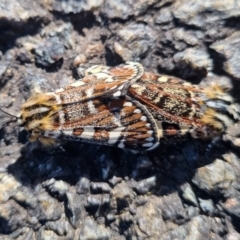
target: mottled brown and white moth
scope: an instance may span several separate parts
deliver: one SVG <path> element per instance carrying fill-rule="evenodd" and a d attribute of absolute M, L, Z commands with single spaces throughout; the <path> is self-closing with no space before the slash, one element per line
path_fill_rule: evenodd
<path fill-rule="evenodd" d="M 115 67 L 100 66 L 96 65 L 86 70 L 86 76 L 64 88 L 60 88 L 54 92 L 42 93 L 32 96 L 23 104 L 18 118 L 19 122 L 30 134 L 30 141 L 38 140 L 45 145 L 55 144 L 55 139 L 62 139 L 86 142 L 132 149 L 151 150 L 158 146 L 160 141 L 182 139 L 188 136 L 195 138 L 213 138 L 220 135 L 230 125 L 239 120 L 240 113 L 238 105 L 234 103 L 233 99 L 223 88 L 216 84 L 206 89 L 200 88 L 175 77 L 144 72 L 142 65 L 134 62 L 129 62 Z"/>

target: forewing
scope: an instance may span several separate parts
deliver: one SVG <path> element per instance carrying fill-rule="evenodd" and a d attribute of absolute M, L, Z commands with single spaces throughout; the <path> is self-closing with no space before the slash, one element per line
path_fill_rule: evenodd
<path fill-rule="evenodd" d="M 54 128 L 42 132 L 42 136 L 53 138 L 60 138 L 70 140 L 93 143 L 104 145 L 114 146 L 122 148 L 138 149 L 143 150 L 149 150 L 155 148 L 159 142 L 156 123 L 152 116 L 143 105 L 127 97 L 120 99 L 96 99 L 87 101 L 83 103 L 79 103 L 67 105 L 60 111 L 54 114 Z"/>
<path fill-rule="evenodd" d="M 141 64 L 133 62 L 130 62 L 114 67 L 94 66 L 87 70 L 87 76 L 82 79 L 75 82 L 67 86 L 56 91 L 55 94 L 62 104 L 66 104 L 73 103 L 82 102 L 89 99 L 92 99 L 103 96 L 105 97 L 112 98 L 120 97 L 125 95 L 130 84 L 136 82 L 143 74 L 144 70 Z"/>

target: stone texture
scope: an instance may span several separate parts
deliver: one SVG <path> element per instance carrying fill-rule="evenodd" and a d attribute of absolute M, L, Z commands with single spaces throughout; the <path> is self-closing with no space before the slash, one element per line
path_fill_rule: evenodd
<path fill-rule="evenodd" d="M 223 62 L 224 70 L 230 75 L 235 78 L 239 80 L 240 79 L 239 68 L 239 55 L 240 39 L 240 32 L 238 31 L 237 31 L 228 37 L 223 40 L 213 43 L 210 47 L 216 51 L 220 56 L 220 57 L 224 59 Z"/>
<path fill-rule="evenodd" d="M 152 152 L 136 153 L 108 147 L 80 143 L 64 142 L 52 148 L 42 148 L 41 144 L 28 142 L 26 133 L 14 123 L 4 124 L 10 119 L 0 111 L 0 239 L 55 239 L 60 240 L 83 239 L 184 239 L 239 239 L 240 199 L 239 195 L 240 175 L 239 150 L 239 123 L 229 128 L 221 141 L 216 144 L 206 158 L 206 149 L 209 141 L 192 141 L 168 143 L 161 142 L 160 147 Z M 14 115 L 18 114 L 21 105 L 29 96 L 38 92 L 53 91 L 59 87 L 63 87 L 84 76 L 85 69 L 95 64 L 101 64 L 113 66 L 129 60 L 141 62 L 147 71 L 181 77 L 193 83 L 200 83 L 203 88 L 216 82 L 231 90 L 239 103 L 239 80 L 238 64 L 240 34 L 238 30 L 240 9 L 238 1 L 220 1 L 208 0 L 203 2 L 190 0 L 136 1 L 117 0 L 95 1 L 63 1 L 57 0 L 47 1 L 11 0 L 0 2 L 0 107 Z"/>
<path fill-rule="evenodd" d="M 48 13 L 46 8 L 45 10 L 40 1 L 23 0 L 19 0 L 21 1 L 2 1 L 0 4 L 0 18 L 4 18 L 13 20 L 18 21 L 25 21 L 31 19 L 29 18 L 44 17 Z"/>
<path fill-rule="evenodd" d="M 68 1 L 55 0 L 51 1 L 49 6 L 51 10 L 62 12 L 67 14 L 70 13 L 78 13 L 84 11 L 89 11 L 93 10 L 101 5 L 103 1 L 101 0 L 92 0 L 82 1 L 74 0 Z"/>
<path fill-rule="evenodd" d="M 129 25 L 125 27 L 118 32 L 117 40 L 114 44 L 114 49 L 117 54 L 125 61 L 138 61 L 145 56 L 150 49 L 154 46 L 156 38 L 156 32 L 151 28 L 142 24 L 129 24 Z"/>
<path fill-rule="evenodd" d="M 217 159 L 213 163 L 206 166 L 202 167 L 197 170 L 195 175 L 192 181 L 195 184 L 200 188 L 205 191 L 209 193 L 220 191 L 220 192 L 228 189 L 231 185 L 235 178 L 234 171 L 233 173 L 233 168 L 227 163 L 221 160 Z"/>
<path fill-rule="evenodd" d="M 209 0 L 202 2 L 191 0 L 190 1 L 186 0 L 182 1 L 183 0 L 179 0 L 174 2 L 173 9 L 173 13 L 174 17 L 175 17 L 183 22 L 188 25 L 192 25 L 201 28 L 208 27 L 207 24 L 213 22 L 219 21 L 223 19 L 234 17 L 238 17 L 240 15 L 239 6 L 239 2 L 232 0 L 219 1 L 213 0 Z"/>
<path fill-rule="evenodd" d="M 109 229 L 103 226 L 99 225 L 92 219 L 88 217 L 88 218 L 85 219 L 84 223 L 79 236 L 79 239 L 87 240 L 90 239 L 96 240 L 105 239 L 111 239 L 111 235 Z"/>

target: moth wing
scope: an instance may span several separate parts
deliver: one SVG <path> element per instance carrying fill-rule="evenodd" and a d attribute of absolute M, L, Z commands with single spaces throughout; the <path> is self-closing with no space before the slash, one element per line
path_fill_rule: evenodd
<path fill-rule="evenodd" d="M 191 92 L 191 88 L 189 89 L 180 87 L 173 84 L 168 85 L 156 84 L 147 81 L 145 82 L 135 83 L 130 86 L 128 90 L 128 94 L 134 99 L 138 101 L 147 108 L 157 122 L 158 131 L 160 138 L 169 139 L 181 138 L 186 136 L 194 130 L 202 127 L 201 119 L 202 115 L 201 106 L 191 98 L 195 94 Z"/>
<path fill-rule="evenodd" d="M 55 124 L 54 129 L 49 129 L 41 134 L 45 137 L 58 138 L 69 140 L 93 143 L 103 145 L 114 146 L 122 148 L 138 149 L 143 150 L 150 150 L 158 146 L 159 142 L 156 123 L 149 111 L 142 104 L 127 97 L 120 99 L 97 99 L 83 103 L 79 103 L 67 106 L 58 113 L 55 113 Z"/>
<path fill-rule="evenodd" d="M 171 76 L 162 74 L 158 74 L 150 72 L 144 72 L 144 73 L 140 79 L 140 82 L 150 83 L 159 84 L 178 85 L 188 86 L 192 86 L 192 84 L 182 79 L 178 78 L 174 76 Z"/>
<path fill-rule="evenodd" d="M 144 71 L 143 67 L 140 63 L 132 62 L 127 62 L 126 64 L 122 64 L 118 66 L 114 67 L 94 66 L 87 70 L 87 76 L 82 79 L 75 82 L 71 84 L 64 88 L 57 90 L 56 93 L 60 98 L 63 104 L 78 102 L 82 102 L 89 99 L 92 99 L 103 96 L 109 98 L 117 98 L 126 95 L 127 90 L 130 85 L 135 82 L 139 80 L 142 75 Z"/>

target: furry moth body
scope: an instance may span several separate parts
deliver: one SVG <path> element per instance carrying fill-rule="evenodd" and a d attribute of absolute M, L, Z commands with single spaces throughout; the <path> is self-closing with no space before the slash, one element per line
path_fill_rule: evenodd
<path fill-rule="evenodd" d="M 190 135 L 194 138 L 213 138 L 221 134 L 230 125 L 239 120 L 239 107 L 234 103 L 232 98 L 220 86 L 216 85 L 203 89 L 177 78 L 145 72 L 140 63 L 129 62 L 116 67 L 94 66 L 86 70 L 86 77 L 54 92 L 37 94 L 26 101 L 22 106 L 18 122 L 30 133 L 30 141 L 40 140 L 45 145 L 53 145 L 56 139 L 65 139 L 133 149 L 150 150 L 155 148 L 162 141 L 180 139 Z"/>

